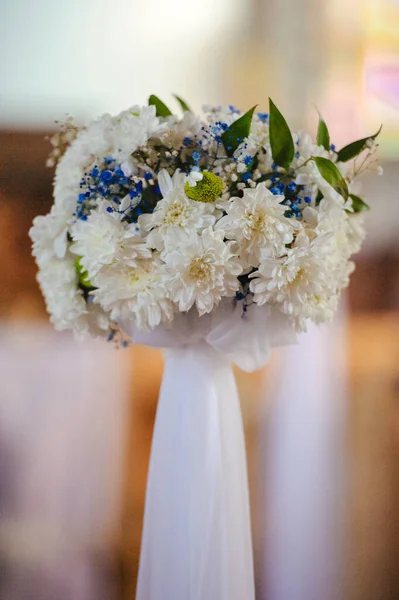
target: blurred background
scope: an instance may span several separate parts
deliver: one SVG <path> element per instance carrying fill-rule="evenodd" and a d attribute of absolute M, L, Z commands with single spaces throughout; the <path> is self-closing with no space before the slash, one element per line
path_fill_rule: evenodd
<path fill-rule="evenodd" d="M 1 0 L 0 41 L 0 360 L 0 599 L 5 600 L 129 600 L 133 599 L 138 565 L 147 468 L 162 367 L 161 353 L 139 346 L 121 352 L 95 340 L 77 344 L 68 333 L 57 333 L 50 327 L 35 279 L 36 272 L 27 235 L 33 217 L 50 209 L 52 172 L 44 166 L 49 147 L 44 139 L 69 112 L 82 122 L 103 112 L 117 112 L 155 93 L 171 105 L 174 91 L 198 110 L 202 103 L 233 104 L 245 109 L 256 103 L 266 108 L 270 94 L 294 128 L 317 128 L 315 105 L 323 112 L 336 146 L 374 132 L 384 123 L 380 146 L 384 176 L 364 181 L 364 195 L 373 208 L 367 223 L 369 235 L 338 317 L 330 328 L 311 329 L 297 346 L 276 351 L 266 369 L 251 375 L 236 370 L 246 431 L 258 600 L 395 600 L 399 599 L 399 223 L 399 0 L 202 0 L 193 4 L 183 0 L 68 0 Z"/>

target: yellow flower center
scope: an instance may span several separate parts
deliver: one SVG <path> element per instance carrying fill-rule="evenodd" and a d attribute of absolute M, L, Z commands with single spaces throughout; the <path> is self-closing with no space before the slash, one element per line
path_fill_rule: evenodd
<path fill-rule="evenodd" d="M 185 218 L 187 210 L 185 206 L 181 203 L 177 201 L 174 201 L 165 213 L 164 222 L 167 225 L 183 225 L 183 219 Z"/>
<path fill-rule="evenodd" d="M 135 269 L 131 271 L 129 275 L 129 279 L 131 283 L 137 283 L 140 279 L 140 277 L 136 269 Z"/>
<path fill-rule="evenodd" d="M 245 217 L 246 217 L 247 226 L 255 231 L 261 232 L 270 225 L 273 221 L 267 213 L 260 207 L 256 207 L 255 209 L 247 209 Z"/>
<path fill-rule="evenodd" d="M 209 278 L 211 271 L 211 266 L 207 263 L 201 258 L 195 258 L 191 263 L 188 272 L 188 276 L 191 281 L 198 282 L 200 283 L 205 281 Z"/>

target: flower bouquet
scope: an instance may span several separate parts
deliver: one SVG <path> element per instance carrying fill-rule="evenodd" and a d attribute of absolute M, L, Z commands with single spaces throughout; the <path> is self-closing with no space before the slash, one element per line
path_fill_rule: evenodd
<path fill-rule="evenodd" d="M 272 346 L 295 342 L 296 333 L 306 330 L 307 322 L 323 323 L 331 320 L 354 267 L 350 257 L 359 250 L 364 237 L 363 212 L 369 207 L 358 194 L 358 177 L 368 169 L 378 170 L 375 154 L 378 133 L 335 150 L 325 121 L 320 117 L 315 143 L 305 132 L 293 133 L 271 99 L 268 113 L 206 106 L 203 117 L 195 115 L 181 98 L 176 97 L 184 114 L 176 117 L 160 99 L 151 95 L 148 106 L 134 106 L 114 117 L 107 114 L 81 128 L 69 120 L 53 138 L 49 166 L 56 166 L 53 207 L 47 216 L 36 217 L 32 228 L 33 252 L 39 267 L 38 278 L 52 322 L 57 329 L 71 329 L 79 336 L 90 333 L 126 347 L 130 340 L 167 349 L 165 369 L 157 415 L 149 474 L 137 597 L 141 600 L 235 600 L 254 599 L 254 587 L 244 441 L 237 393 L 231 369 L 231 361 L 250 372 L 266 364 Z"/>

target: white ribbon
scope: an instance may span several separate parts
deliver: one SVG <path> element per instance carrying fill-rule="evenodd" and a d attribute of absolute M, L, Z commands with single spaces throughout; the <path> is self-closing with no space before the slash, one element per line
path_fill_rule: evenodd
<path fill-rule="evenodd" d="M 165 368 L 157 412 L 149 471 L 137 593 L 137 600 L 255 600 L 245 444 L 238 394 L 231 366 L 232 360 L 246 371 L 256 370 L 267 362 L 271 346 L 294 342 L 294 336 L 287 319 L 279 313 L 253 306 L 243 315 L 242 305 L 229 302 L 221 305 L 217 311 L 199 318 L 193 311 L 177 315 L 172 329 L 160 328 L 150 333 L 131 334 L 135 342 L 169 349 L 165 353 Z M 129 333 L 129 323 L 124 329 Z"/>

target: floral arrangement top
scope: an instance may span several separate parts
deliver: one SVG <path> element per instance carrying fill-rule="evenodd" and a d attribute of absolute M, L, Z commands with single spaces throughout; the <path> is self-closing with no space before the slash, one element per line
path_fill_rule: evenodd
<path fill-rule="evenodd" d="M 197 311 L 200 316 L 213 311 L 224 297 L 241 304 L 244 316 L 250 304 L 273 306 L 286 315 L 297 331 L 304 330 L 308 319 L 318 323 L 330 321 L 353 267 L 350 256 L 358 251 L 364 237 L 361 213 L 369 206 L 357 195 L 359 175 L 368 169 L 377 169 L 375 155 L 377 133 L 336 150 L 324 121 L 320 116 L 315 144 L 306 132 L 293 133 L 271 99 L 268 113 L 257 112 L 255 107 L 244 114 L 233 107 L 204 107 L 204 117 L 199 117 L 178 97 L 184 116 L 177 118 L 157 96 L 150 96 L 148 107 L 135 106 L 114 117 L 106 114 L 84 127 L 75 127 L 69 119 L 51 140 L 53 147 L 48 163 L 56 166 L 53 207 L 48 215 L 36 217 L 30 233 L 39 270 L 38 277 L 54 327 L 126 341 L 120 324 L 131 320 L 137 330 L 150 330 L 161 324 L 169 326 L 177 312 Z"/>

